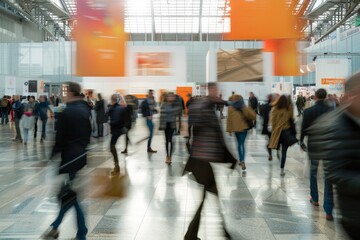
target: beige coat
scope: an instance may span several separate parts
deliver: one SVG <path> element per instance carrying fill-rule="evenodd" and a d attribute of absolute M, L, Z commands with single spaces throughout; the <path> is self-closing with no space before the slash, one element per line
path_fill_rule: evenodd
<path fill-rule="evenodd" d="M 256 114 L 253 110 L 248 107 L 244 107 L 241 112 L 230 106 L 228 109 L 227 126 L 227 132 L 241 132 L 247 129 L 249 129 L 249 126 L 245 119 L 247 119 L 255 121 L 256 119 Z"/>
<path fill-rule="evenodd" d="M 279 143 L 281 132 L 286 129 L 290 128 L 290 124 L 289 120 L 293 118 L 293 112 L 290 107 L 290 109 L 278 109 L 274 106 L 273 108 L 270 115 L 270 120 L 269 122 L 272 128 L 271 132 L 271 136 L 269 144 L 269 148 L 272 149 L 277 149 Z"/>

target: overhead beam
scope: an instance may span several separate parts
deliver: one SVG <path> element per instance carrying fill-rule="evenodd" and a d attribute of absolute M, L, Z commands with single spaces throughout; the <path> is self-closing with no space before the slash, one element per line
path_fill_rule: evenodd
<path fill-rule="evenodd" d="M 203 0 L 200 0 L 199 15 L 199 41 L 202 41 L 202 24 L 203 8 Z"/>
<path fill-rule="evenodd" d="M 154 11 L 155 13 L 154 8 L 154 0 L 151 0 L 151 14 L 152 28 L 151 41 L 155 41 L 155 33 L 156 35 L 155 26 L 155 15 Z"/>

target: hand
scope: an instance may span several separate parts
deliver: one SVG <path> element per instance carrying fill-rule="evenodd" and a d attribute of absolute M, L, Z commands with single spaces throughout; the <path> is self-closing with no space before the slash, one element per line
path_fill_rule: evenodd
<path fill-rule="evenodd" d="M 302 142 L 300 142 L 300 148 L 303 150 L 301 151 L 307 152 L 307 146 Z"/>

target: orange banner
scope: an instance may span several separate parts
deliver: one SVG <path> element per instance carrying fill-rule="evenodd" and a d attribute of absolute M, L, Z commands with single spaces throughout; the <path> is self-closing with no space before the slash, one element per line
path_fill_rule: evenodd
<path fill-rule="evenodd" d="M 77 43 L 76 62 L 76 75 L 81 76 L 125 76 L 125 51 L 126 35 L 124 29 L 124 0 L 107 0 L 103 1 L 91 0 L 77 0 L 77 23 L 74 34 Z"/>
<path fill-rule="evenodd" d="M 324 85 L 330 85 L 341 84 L 345 84 L 345 79 L 343 78 L 322 78 L 321 80 L 321 84 Z"/>

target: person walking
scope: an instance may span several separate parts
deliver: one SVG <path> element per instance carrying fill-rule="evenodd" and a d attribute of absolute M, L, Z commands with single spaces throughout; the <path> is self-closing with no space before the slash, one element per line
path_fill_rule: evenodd
<path fill-rule="evenodd" d="M 28 139 L 29 131 L 33 129 L 34 125 L 34 118 L 33 114 L 35 106 L 35 97 L 31 96 L 30 95 L 28 103 L 24 104 L 24 113 L 22 116 L 20 123 L 20 125 L 23 130 L 23 135 L 24 133 L 23 140 L 24 145 L 27 145 Z"/>
<path fill-rule="evenodd" d="M 309 108 L 304 110 L 304 112 L 301 130 L 300 145 L 302 146 L 306 146 L 304 143 L 304 138 L 306 135 L 306 131 L 319 117 L 328 112 L 332 110 L 328 105 L 324 103 L 327 93 L 325 89 L 318 89 L 315 94 L 316 101 L 315 105 Z M 319 206 L 319 197 L 317 180 L 318 168 L 320 160 L 318 159 L 310 159 L 311 168 L 310 169 L 310 203 L 315 206 Z M 332 214 L 334 205 L 333 198 L 333 188 L 331 183 L 327 180 L 325 175 L 324 194 L 324 208 L 326 215 L 326 220 L 333 220 L 333 216 Z"/>
<path fill-rule="evenodd" d="M 253 92 L 250 92 L 249 95 L 249 101 L 248 99 L 249 107 L 250 107 L 254 110 L 257 115 L 258 113 L 258 100 L 256 96 L 255 96 Z"/>
<path fill-rule="evenodd" d="M 281 95 L 279 99 L 274 103 L 270 116 L 271 134 L 269 145 L 269 149 L 278 149 L 281 144 L 281 171 L 280 175 L 285 177 L 285 173 L 284 169 L 286 160 L 287 151 L 289 146 L 287 142 L 286 135 L 283 133 L 287 130 L 291 129 L 291 124 L 293 121 L 293 112 L 288 99 L 285 95 Z"/>
<path fill-rule="evenodd" d="M 305 105 L 305 101 L 306 101 L 304 97 L 300 95 L 297 96 L 296 104 L 298 112 L 298 116 L 297 114 L 298 117 L 302 115 L 303 113 L 303 109 Z"/>
<path fill-rule="evenodd" d="M 125 111 L 125 107 L 120 106 L 119 101 L 118 95 L 114 94 L 111 97 L 111 105 L 108 111 L 108 117 L 109 115 L 111 133 L 110 150 L 113 156 L 114 165 L 114 169 L 111 174 L 114 175 L 119 175 L 120 173 L 120 169 L 118 156 L 116 148 L 116 144 L 119 138 L 123 133 L 125 125 L 124 123 Z"/>
<path fill-rule="evenodd" d="M 1 100 L 0 104 L 1 116 L 1 125 L 6 124 L 6 126 L 9 122 L 9 113 L 11 109 L 11 106 L 9 101 L 7 97 L 8 96 L 4 96 Z"/>
<path fill-rule="evenodd" d="M 136 121 L 136 119 L 134 115 L 134 111 L 135 105 L 134 98 L 130 95 L 126 95 L 125 98 L 126 105 L 125 109 L 124 120 L 125 132 L 126 136 L 125 141 L 125 149 L 120 153 L 125 154 L 129 153 L 128 152 L 128 146 L 130 142 L 129 133 L 132 127 L 132 123 Z"/>
<path fill-rule="evenodd" d="M 51 110 L 48 102 L 46 96 L 42 95 L 39 99 L 39 103 L 37 105 L 37 113 L 42 123 L 42 127 L 41 140 L 39 141 L 43 142 L 46 138 L 46 126 L 48 119 L 48 111 L 52 112 Z"/>
<path fill-rule="evenodd" d="M 189 225 L 186 233 L 184 237 L 185 240 L 198 240 L 198 233 L 201 217 L 201 212 L 203 207 L 207 192 L 217 195 L 218 191 L 213 170 L 210 163 L 215 162 L 221 163 L 228 162 L 232 162 L 232 168 L 234 168 L 237 161 L 236 159 L 232 157 L 226 147 L 220 124 L 215 111 L 215 105 L 221 101 L 218 97 L 218 89 L 216 83 L 208 83 L 208 88 L 209 94 L 207 97 L 198 99 L 191 104 L 189 110 L 189 114 L 190 122 L 193 127 L 193 139 L 189 159 L 185 167 L 184 172 L 191 172 L 198 183 L 204 186 L 202 201 Z M 223 229 L 227 238 L 231 238 L 230 237 L 225 228 Z"/>
<path fill-rule="evenodd" d="M 316 122 L 306 130 L 308 137 L 308 151 L 310 159 L 321 159 L 323 160 L 326 179 L 336 187 L 338 204 L 341 214 L 341 223 L 346 232 L 352 240 L 360 240 L 360 153 L 359 149 L 360 141 L 360 71 L 350 77 L 345 84 L 345 95 L 340 107 L 318 118 Z"/>
<path fill-rule="evenodd" d="M 157 153 L 157 151 L 152 149 L 151 146 L 153 135 L 153 131 L 154 127 L 153 122 L 153 115 L 154 115 L 156 111 L 155 109 L 156 103 L 154 97 L 154 92 L 153 90 L 149 90 L 147 98 L 142 102 L 141 110 L 143 117 L 147 118 L 146 119 L 146 123 L 149 130 L 149 137 L 147 147 L 147 152 L 150 153 Z"/>
<path fill-rule="evenodd" d="M 272 109 L 273 95 L 271 94 L 270 93 L 267 97 L 267 102 L 262 106 L 262 110 L 260 113 L 263 119 L 263 121 L 262 134 L 268 136 L 268 141 L 267 148 L 269 156 L 268 155 L 268 160 L 271 161 L 273 160 L 272 154 L 272 150 L 273 149 L 269 148 L 269 143 L 271 136 L 271 131 L 269 131 L 269 122 L 271 110 Z M 277 151 L 278 155 L 279 155 L 278 151 L 280 150 L 278 148 Z"/>
<path fill-rule="evenodd" d="M 254 110 L 249 107 L 246 107 L 242 96 L 240 95 L 234 95 L 232 99 L 232 104 L 228 107 L 227 128 L 227 132 L 231 133 L 234 132 L 237 140 L 238 145 L 239 163 L 242 168 L 242 170 L 246 170 L 245 159 L 245 142 L 248 130 L 250 127 L 248 121 L 256 121 L 256 114 Z"/>
<path fill-rule="evenodd" d="M 18 95 L 14 96 L 14 101 L 12 107 L 12 108 L 14 112 L 14 118 L 16 134 L 14 141 L 18 141 L 22 142 L 22 139 L 20 127 L 20 120 L 22 116 L 24 110 L 24 106 L 21 104 L 20 97 L 21 96 Z"/>
<path fill-rule="evenodd" d="M 96 113 L 96 121 L 97 125 L 98 135 L 97 137 L 103 137 L 104 129 L 104 124 L 107 121 L 105 111 L 105 104 L 101 94 L 99 92 L 98 97 L 98 101 L 96 101 L 94 109 Z"/>
<path fill-rule="evenodd" d="M 166 94 L 163 104 L 161 105 L 160 116 L 160 125 L 159 130 L 164 130 L 165 134 L 166 157 L 166 159 L 165 164 L 171 164 L 172 160 L 173 146 L 172 138 L 173 140 L 173 135 L 176 129 L 176 120 L 177 114 L 179 111 L 180 106 L 179 105 L 176 101 L 176 96 L 172 93 L 171 92 Z"/>
<path fill-rule="evenodd" d="M 64 100 L 66 104 L 66 108 L 59 114 L 57 130 L 55 140 L 55 144 L 53 148 L 52 155 L 53 156 L 58 153 L 61 153 L 61 160 L 59 168 L 59 174 L 66 174 L 71 184 L 76 177 L 77 173 L 87 164 L 87 147 L 90 142 L 91 132 L 91 125 L 90 118 L 91 114 L 86 102 L 80 96 L 81 88 L 79 84 L 72 82 L 67 82 L 67 92 Z M 84 213 L 76 196 L 76 191 L 74 196 L 71 201 L 66 202 L 62 202 L 60 210 L 58 215 L 54 222 L 50 225 L 50 229 L 43 234 L 43 239 L 57 239 L 60 233 L 58 229 L 66 213 L 74 206 L 76 213 L 78 230 L 75 239 L 80 240 L 85 240 L 88 230 L 86 226 Z"/>

